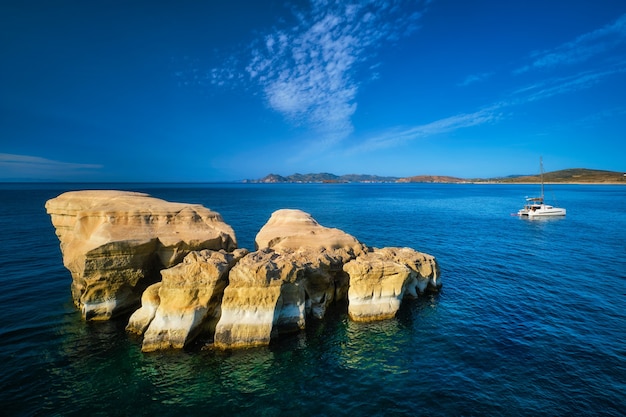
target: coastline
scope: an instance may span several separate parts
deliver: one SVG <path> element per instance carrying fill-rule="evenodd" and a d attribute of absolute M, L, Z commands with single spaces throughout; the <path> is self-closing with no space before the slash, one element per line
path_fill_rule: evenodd
<path fill-rule="evenodd" d="M 621 182 L 544 182 L 544 185 L 626 185 L 626 181 Z M 467 182 L 474 184 L 481 184 L 506 185 L 510 184 L 515 185 L 525 185 L 523 184 L 531 185 L 541 185 L 541 182 Z"/>

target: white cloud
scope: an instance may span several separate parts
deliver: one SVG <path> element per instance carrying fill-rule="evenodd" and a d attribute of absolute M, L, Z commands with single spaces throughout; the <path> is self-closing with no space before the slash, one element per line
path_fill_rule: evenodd
<path fill-rule="evenodd" d="M 525 103 L 538 100 L 545 99 L 558 95 L 569 93 L 588 88 L 615 74 L 622 74 L 626 72 L 626 60 L 603 70 L 595 70 L 584 71 L 571 75 L 547 79 L 519 89 L 512 94 L 515 103 Z"/>
<path fill-rule="evenodd" d="M 406 128 L 392 128 L 378 134 L 347 150 L 349 154 L 375 151 L 381 149 L 401 146 L 416 140 L 424 140 L 440 134 L 447 133 L 460 129 L 496 122 L 503 118 L 504 111 L 511 111 L 514 107 L 536 101 L 589 88 L 613 75 L 626 73 L 626 61 L 619 57 L 613 57 L 600 63 L 596 63 L 595 68 L 568 75 L 541 80 L 512 92 L 502 100 L 474 112 L 453 115 L 428 123 Z M 533 63 L 517 71 L 519 73 L 535 69 L 572 64 L 584 61 L 618 46 L 626 41 L 626 15 L 623 15 L 613 23 L 583 35 L 554 49 L 540 52 L 533 55 L 534 59 Z M 493 71 L 468 76 L 459 86 L 467 86 L 471 84 L 485 81 L 494 75 Z"/>
<path fill-rule="evenodd" d="M 519 89 L 511 93 L 508 98 L 474 112 L 455 115 L 417 126 L 402 129 L 398 128 L 390 129 L 367 139 L 362 143 L 347 150 L 349 154 L 374 151 L 380 149 L 400 146 L 412 141 L 420 139 L 426 139 L 439 134 L 446 133 L 461 129 L 499 121 L 503 116 L 503 112 L 509 108 L 539 100 L 588 88 L 600 82 L 605 78 L 613 75 L 626 73 L 626 60 L 602 71 L 586 71 L 573 75 L 541 81 Z"/>
<path fill-rule="evenodd" d="M 407 0 L 369 0 L 347 5 L 343 1 L 321 0 L 312 0 L 308 10 L 294 12 L 297 23 L 290 27 L 284 27 L 263 35 L 252 44 L 250 57 L 245 66 L 245 73 L 249 79 L 261 87 L 268 107 L 282 114 L 292 123 L 312 127 L 320 136 L 320 142 L 331 144 L 349 136 L 353 130 L 351 119 L 357 108 L 356 98 L 360 86 L 356 74 L 364 63 L 372 60 L 379 48 L 385 43 L 396 40 L 416 30 L 420 12 L 406 12 L 414 7 L 408 7 L 414 3 Z M 210 70 L 210 82 L 215 85 L 226 85 L 231 82 L 240 81 L 241 73 L 236 74 L 235 65 L 238 60 L 233 59 L 223 68 Z"/>
<path fill-rule="evenodd" d="M 481 82 L 486 81 L 486 80 L 494 75 L 494 72 L 486 72 L 484 73 L 476 74 L 472 74 L 466 77 L 466 79 L 462 82 L 458 84 L 459 86 L 464 87 L 472 84 Z"/>
<path fill-rule="evenodd" d="M 596 56 L 615 48 L 620 45 L 626 42 L 626 15 L 623 15 L 613 23 L 591 32 L 582 35 L 571 41 L 552 49 L 535 52 L 532 57 L 533 62 L 513 72 L 519 74 L 535 69 L 546 69 L 562 65 L 569 65 L 586 61 Z"/>
<path fill-rule="evenodd" d="M 488 108 L 482 109 L 472 113 L 461 114 L 448 117 L 425 124 L 403 129 L 393 129 L 382 133 L 366 140 L 361 144 L 350 149 L 348 153 L 368 152 L 380 149 L 399 146 L 411 141 L 428 138 L 435 135 L 492 122 L 496 121 L 501 117 L 500 110 L 506 104 L 498 104 Z"/>
<path fill-rule="evenodd" d="M 0 153 L 0 178 L 11 179 L 55 179 L 71 177 L 87 170 L 96 170 L 102 168 L 102 165 L 72 163 L 57 161 L 35 156 Z"/>

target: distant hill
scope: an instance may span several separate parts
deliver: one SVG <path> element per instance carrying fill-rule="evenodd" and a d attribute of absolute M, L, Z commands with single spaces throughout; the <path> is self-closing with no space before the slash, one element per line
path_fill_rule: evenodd
<path fill-rule="evenodd" d="M 505 177 L 489 178 L 461 178 L 448 176 L 430 175 L 422 175 L 407 177 L 388 177 L 372 175 L 351 174 L 339 176 L 331 173 L 319 173 L 301 174 L 297 173 L 289 176 L 283 176 L 275 174 L 270 174 L 260 179 L 243 181 L 249 183 L 381 183 L 386 182 L 409 183 L 540 183 L 540 175 L 513 175 Z M 626 184 L 626 178 L 622 172 L 576 168 L 544 173 L 544 182 L 549 183 L 619 183 Z"/>
<path fill-rule="evenodd" d="M 463 183 L 468 182 L 468 180 L 460 178 L 448 176 L 418 175 L 420 176 L 415 176 L 403 178 L 398 179 L 397 182 L 402 183 Z"/>
<path fill-rule="evenodd" d="M 551 183 L 626 183 L 626 178 L 622 172 L 586 169 L 582 168 L 576 168 L 574 169 L 568 169 L 544 173 L 543 177 L 544 182 Z M 497 179 L 498 182 L 509 183 L 536 183 L 541 181 L 540 175 L 528 175 L 524 176 L 510 177 Z"/>
<path fill-rule="evenodd" d="M 283 176 L 275 174 L 270 174 L 258 180 L 247 180 L 244 182 L 261 183 L 343 183 L 366 182 L 396 182 L 399 177 L 385 177 L 370 175 L 351 174 L 339 176 L 328 173 L 321 173 L 301 174 L 297 173 L 289 176 Z"/>

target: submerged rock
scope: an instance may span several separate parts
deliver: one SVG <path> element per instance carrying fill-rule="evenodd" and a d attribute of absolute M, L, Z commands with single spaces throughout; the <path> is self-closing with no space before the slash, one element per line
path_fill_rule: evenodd
<path fill-rule="evenodd" d="M 73 276 L 72 293 L 75 304 L 81 309 L 84 318 L 94 320 L 106 320 L 117 314 L 125 312 L 138 305 L 141 295 L 146 288 L 160 279 L 159 270 L 178 264 L 188 252 L 195 250 L 208 249 L 229 251 L 236 248 L 236 239 L 233 229 L 224 222 L 219 214 L 199 205 L 167 202 L 141 193 L 107 190 L 67 192 L 46 202 L 46 207 L 60 241 L 64 264 Z"/>

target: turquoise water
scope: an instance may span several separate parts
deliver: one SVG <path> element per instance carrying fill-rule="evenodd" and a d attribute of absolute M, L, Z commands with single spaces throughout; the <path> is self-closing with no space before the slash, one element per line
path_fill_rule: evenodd
<path fill-rule="evenodd" d="M 0 315 L 0 415 L 119 416 L 159 415 L 334 416 L 374 415 L 399 416 L 501 415 L 522 416 L 588 415 L 619 416 L 626 408 L 626 186 L 558 185 L 548 189 L 568 211 L 567 218 L 530 221 L 511 216 L 537 188 L 531 185 L 377 184 L 200 184 L 0 184 Z M 140 340 L 124 333 L 125 322 L 85 323 L 71 303 L 69 273 L 63 266 L 57 238 L 44 208 L 45 201 L 69 189 L 108 188 L 142 191 L 167 200 L 202 204 L 219 212 L 236 231 L 240 247 L 254 249 L 254 236 L 276 208 L 299 208 L 312 214 L 321 224 L 345 230 L 370 246 L 408 246 L 436 256 L 442 268 L 443 291 L 405 304 L 395 319 L 367 324 L 349 322 L 343 305 L 337 305 L 323 321 L 309 321 L 304 332 L 275 342 L 270 347 L 222 352 L 201 349 L 201 343 L 186 351 L 142 354 Z"/>

